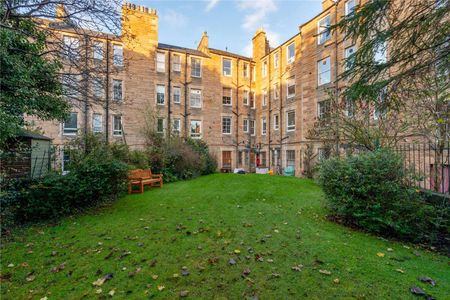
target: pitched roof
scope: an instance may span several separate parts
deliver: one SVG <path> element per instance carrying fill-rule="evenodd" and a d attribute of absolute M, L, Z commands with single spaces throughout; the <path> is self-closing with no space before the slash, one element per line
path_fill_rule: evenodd
<path fill-rule="evenodd" d="M 220 55 L 227 56 L 235 58 L 237 58 L 245 60 L 252 61 L 252 58 L 247 57 L 237 54 L 230 52 L 217 49 L 211 48 L 209 48 L 209 51 L 212 53 L 218 54 Z"/>
<path fill-rule="evenodd" d="M 162 43 L 158 43 L 158 48 L 167 50 L 171 50 L 179 52 L 185 52 L 192 55 L 200 56 L 204 57 L 208 57 L 206 54 L 198 50 L 172 45 Z"/>

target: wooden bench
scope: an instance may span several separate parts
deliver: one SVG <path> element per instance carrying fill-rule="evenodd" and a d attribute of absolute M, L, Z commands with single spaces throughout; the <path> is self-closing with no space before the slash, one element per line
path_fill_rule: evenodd
<path fill-rule="evenodd" d="M 163 186 L 163 174 L 152 174 L 150 169 L 147 170 L 137 169 L 129 171 L 128 180 L 128 192 L 129 194 L 133 193 L 133 186 L 138 186 L 140 191 L 135 191 L 136 194 L 138 192 L 143 194 L 145 185 L 149 185 L 152 187 L 159 186 L 161 189 Z"/>

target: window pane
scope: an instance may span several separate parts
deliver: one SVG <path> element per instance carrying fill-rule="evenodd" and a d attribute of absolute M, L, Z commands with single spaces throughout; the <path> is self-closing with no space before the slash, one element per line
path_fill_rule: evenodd
<path fill-rule="evenodd" d="M 113 118 L 113 135 L 122 135 L 122 116 L 118 115 L 114 115 Z"/>
<path fill-rule="evenodd" d="M 103 60 L 103 43 L 101 42 L 95 42 L 93 45 L 93 58 L 96 60 Z"/>
<path fill-rule="evenodd" d="M 232 89 L 230 88 L 223 88 L 223 105 L 231 105 L 232 103 Z"/>
<path fill-rule="evenodd" d="M 119 45 L 114 45 L 113 48 L 113 64 L 117 66 L 123 66 L 123 47 Z"/>
<path fill-rule="evenodd" d="M 178 87 L 174 87 L 173 90 L 173 102 L 176 103 L 180 103 L 181 93 L 181 89 Z"/>
<path fill-rule="evenodd" d="M 165 72 L 165 53 L 159 53 L 158 51 L 157 56 L 157 72 Z"/>
<path fill-rule="evenodd" d="M 191 89 L 190 94 L 190 106 L 192 107 L 201 108 L 202 103 L 201 102 L 201 90 L 193 89 Z"/>
<path fill-rule="evenodd" d="M 223 59 L 223 75 L 226 76 L 231 76 L 232 68 L 232 64 L 231 60 L 227 59 Z"/>
<path fill-rule="evenodd" d="M 326 84 L 327 83 L 331 82 L 331 68 L 330 59 L 329 57 L 327 58 L 322 60 L 318 62 L 318 85 Z"/>
<path fill-rule="evenodd" d="M 115 80 L 114 78 L 113 83 L 113 100 L 116 101 L 121 101 L 122 99 L 122 80 Z"/>
<path fill-rule="evenodd" d="M 192 120 L 190 123 L 190 134 L 192 138 L 200 138 L 201 136 L 201 121 L 196 120 Z"/>
<path fill-rule="evenodd" d="M 198 58 L 191 57 L 191 76 L 196 77 L 201 77 L 201 60 Z"/>
<path fill-rule="evenodd" d="M 101 132 L 103 131 L 102 120 L 102 115 L 100 114 L 95 113 L 94 115 L 93 113 L 93 132 L 96 133 Z"/>
<path fill-rule="evenodd" d="M 173 71 L 178 72 L 182 71 L 181 70 L 181 56 L 179 55 L 174 55 L 173 58 Z"/>
<path fill-rule="evenodd" d="M 69 117 L 63 124 L 63 134 L 67 134 L 74 135 L 77 133 L 77 113 L 73 112 L 71 112 Z"/>
<path fill-rule="evenodd" d="M 157 85 L 156 94 L 156 100 L 157 104 L 162 105 L 166 104 L 165 103 L 165 86 L 163 85 Z"/>

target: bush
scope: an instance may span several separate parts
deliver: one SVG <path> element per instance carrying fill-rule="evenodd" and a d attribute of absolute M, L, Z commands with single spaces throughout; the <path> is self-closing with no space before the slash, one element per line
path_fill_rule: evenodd
<path fill-rule="evenodd" d="M 185 180 L 197 177 L 201 175 L 205 175 L 213 173 L 216 171 L 217 165 L 215 159 L 209 154 L 209 150 L 207 144 L 200 140 L 193 140 L 189 139 L 185 142 L 182 138 L 176 137 L 172 137 L 166 140 L 162 139 L 156 139 L 148 149 L 151 168 L 154 173 L 163 173 L 165 182 L 171 182 L 179 180 Z"/>
<path fill-rule="evenodd" d="M 442 209 L 425 201 L 424 194 L 415 189 L 408 187 L 407 182 L 414 182 L 412 176 L 405 170 L 402 157 L 389 150 L 381 149 L 373 152 L 369 152 L 345 158 L 333 158 L 323 161 L 319 167 L 319 183 L 323 188 L 331 210 L 334 214 L 345 222 L 379 234 L 385 234 L 412 241 L 433 241 L 442 231 L 446 231 L 446 225 L 438 220 L 442 220 Z M 444 219 L 448 220 L 448 208 Z"/>
<path fill-rule="evenodd" d="M 2 229 L 7 229 L 15 225 L 52 219 L 56 219 L 64 215 L 76 213 L 88 208 L 96 206 L 103 202 L 115 200 L 121 192 L 125 190 L 128 168 L 127 164 L 115 158 L 111 149 L 108 145 L 100 143 L 91 146 L 87 152 L 83 149 L 74 149 L 70 151 L 71 159 L 69 167 L 69 172 L 65 175 L 55 172 L 50 173 L 42 178 L 34 179 L 29 178 L 12 180 L 3 183 L 1 199 L 1 215 Z"/>

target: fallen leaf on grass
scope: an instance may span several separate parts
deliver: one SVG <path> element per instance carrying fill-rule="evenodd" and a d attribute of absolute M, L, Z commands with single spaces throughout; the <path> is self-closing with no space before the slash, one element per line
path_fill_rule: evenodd
<path fill-rule="evenodd" d="M 302 271 L 303 266 L 302 264 L 298 264 L 300 265 L 293 266 L 290 268 L 294 271 L 298 271 L 296 272 Z"/>
<path fill-rule="evenodd" d="M 336 278 L 332 281 L 336 284 L 339 284 L 340 282 L 339 278 Z"/>
<path fill-rule="evenodd" d="M 424 277 L 426 276 L 422 277 L 417 278 L 422 282 L 430 284 L 431 286 L 435 286 L 436 284 L 436 282 L 432 279 L 428 277 Z"/>
<path fill-rule="evenodd" d="M 30 265 L 26 262 L 23 262 L 19 265 L 22 267 L 27 267 Z"/>
<path fill-rule="evenodd" d="M 404 272 L 404 270 L 400 269 L 396 269 L 396 271 L 403 274 Z"/>
<path fill-rule="evenodd" d="M 154 280 L 158 279 L 158 275 L 155 274 L 151 276 L 153 280 Z"/>
<path fill-rule="evenodd" d="M 161 291 L 165 289 L 165 286 L 163 285 L 158 285 L 157 287 L 158 291 Z"/>
<path fill-rule="evenodd" d="M 235 254 L 239 254 L 242 252 L 238 249 L 235 249 L 234 252 Z"/>
<path fill-rule="evenodd" d="M 379 251 L 376 255 L 379 257 L 383 257 L 386 255 L 384 253 L 380 252 Z"/>
<path fill-rule="evenodd" d="M 271 276 L 273 278 L 279 278 L 280 276 L 280 274 L 278 273 L 272 273 Z"/>
<path fill-rule="evenodd" d="M 112 279 L 113 278 L 113 274 L 109 273 L 104 276 L 98 279 L 92 283 L 95 286 L 101 286 L 107 281 Z"/>
<path fill-rule="evenodd" d="M 331 271 L 325 270 L 319 270 L 319 273 L 326 275 L 330 275 L 333 273 Z"/>
<path fill-rule="evenodd" d="M 57 266 L 52 268 L 51 271 L 52 272 L 57 273 L 65 269 L 65 263 L 63 263 Z"/>
<path fill-rule="evenodd" d="M 35 280 L 35 275 L 33 273 L 35 272 L 30 272 L 32 273 L 28 273 L 26 279 L 27 282 L 30 282 Z"/>
<path fill-rule="evenodd" d="M 251 272 L 252 271 L 248 268 L 247 268 L 243 270 L 242 275 L 243 278 L 247 277 Z"/>
<path fill-rule="evenodd" d="M 184 290 L 182 291 L 180 291 L 179 296 L 182 297 L 187 297 L 189 292 L 190 291 Z"/>
<path fill-rule="evenodd" d="M 115 291 L 117 289 L 113 288 L 115 289 L 110 290 L 108 294 L 112 297 L 113 295 L 114 297 Z"/>
<path fill-rule="evenodd" d="M 101 294 L 102 293 L 102 289 L 100 288 L 96 290 L 96 294 Z"/>
<path fill-rule="evenodd" d="M 229 259 L 228 264 L 231 265 L 235 265 L 237 263 L 236 260 L 233 259 Z"/>
<path fill-rule="evenodd" d="M 422 295 L 422 296 L 426 295 L 426 292 L 419 287 L 415 286 L 416 287 L 411 287 L 410 289 L 411 293 L 415 294 L 416 295 Z"/>

